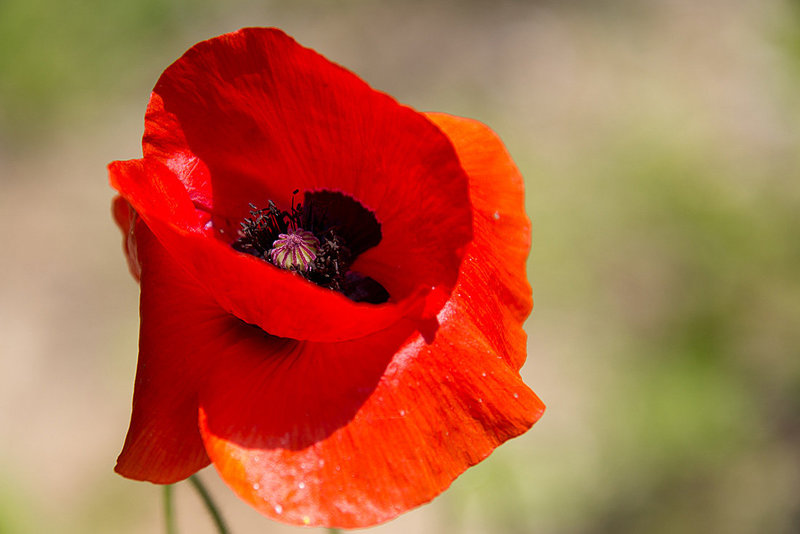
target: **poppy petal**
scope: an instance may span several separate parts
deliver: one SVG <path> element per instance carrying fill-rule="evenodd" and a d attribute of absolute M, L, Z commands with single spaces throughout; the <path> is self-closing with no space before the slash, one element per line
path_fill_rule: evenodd
<path fill-rule="evenodd" d="M 429 344 L 420 336 L 398 348 L 396 339 L 405 333 L 397 329 L 347 343 L 325 344 L 284 342 L 267 359 L 246 342 L 227 351 L 224 364 L 212 372 L 207 388 L 201 392 L 201 428 L 208 454 L 223 478 L 241 498 L 266 515 L 289 523 L 354 528 L 382 522 L 435 497 L 466 469 L 484 458 L 499 444 L 526 431 L 540 416 L 544 406 L 474 325 L 462 318 L 456 304 L 448 304 L 434 343 Z"/>
<path fill-rule="evenodd" d="M 474 240 L 464 260 L 469 267 L 463 269 L 459 283 L 460 295 L 478 302 L 464 309 L 515 369 L 520 369 L 526 358 L 525 334 L 520 325 L 530 314 L 533 304 L 530 285 L 526 275 L 526 264 L 531 242 L 531 224 L 525 212 L 523 179 L 499 137 L 487 126 L 477 121 L 441 113 L 427 113 L 428 117 L 449 137 L 455 147 L 462 165 L 470 177 L 470 194 L 473 205 Z"/>
<path fill-rule="evenodd" d="M 136 218 L 136 213 L 128 202 L 119 195 L 112 200 L 112 213 L 115 220 L 122 233 L 123 239 L 123 247 L 130 271 L 134 278 L 139 282 L 141 271 L 141 267 L 138 261 L 134 229 Z"/>
<path fill-rule="evenodd" d="M 263 207 L 271 198 L 280 206 L 289 202 L 291 191 L 339 191 L 352 197 L 374 213 L 381 225 L 383 241 L 358 259 L 354 269 L 378 281 L 398 301 L 421 291 L 431 294 L 423 309 L 431 319 L 443 305 L 455 283 L 463 251 L 471 235 L 467 179 L 447 138 L 424 116 L 373 89 L 356 76 L 275 29 L 249 28 L 196 44 L 164 72 L 155 87 L 147 110 L 144 143 L 144 157 L 161 160 L 181 179 L 195 205 L 212 214 L 213 225 L 231 229 L 248 214 L 250 202 Z"/>
<path fill-rule="evenodd" d="M 423 288 L 401 300 L 378 305 L 355 303 L 339 293 L 319 287 L 295 275 L 249 255 L 240 253 L 222 241 L 209 236 L 203 220 L 203 212 L 195 210 L 187 192 L 172 172 L 157 161 L 146 159 L 112 163 L 109 167 L 111 183 L 127 200 L 181 267 L 204 287 L 223 309 L 248 323 L 257 325 L 270 334 L 295 339 L 334 341 L 356 338 L 387 327 L 404 316 L 420 317 L 432 298 L 431 288 Z"/>
<path fill-rule="evenodd" d="M 200 427 L 210 457 L 223 478 L 241 498 L 266 515 L 289 523 L 357 528 L 385 521 L 438 495 L 459 474 L 488 455 L 499 444 L 526 431 L 542 414 L 545 406 L 521 380 L 517 371 L 525 359 L 526 336 L 520 325 L 530 309 L 530 289 L 525 278 L 524 262 L 529 246 L 529 224 L 524 212 L 521 178 L 495 134 L 476 121 L 436 115 L 431 117 L 450 137 L 469 176 L 474 209 L 475 239 L 467 250 L 458 285 L 438 318 L 440 327 L 432 342 L 417 334 L 405 339 L 404 325 L 344 344 L 302 343 L 284 344 L 281 356 L 273 355 L 268 363 L 258 357 L 252 348 L 241 344 L 221 368 L 215 371 L 200 397 Z"/>
<path fill-rule="evenodd" d="M 141 260 L 140 343 L 130 425 L 123 448 L 118 458 L 115 470 L 125 477 L 159 483 L 174 483 L 189 476 L 209 463 L 196 423 L 198 405 L 197 394 L 202 368 L 194 359 L 195 353 L 214 332 L 229 321 L 230 317 L 186 279 L 185 275 L 140 220 L 135 229 L 137 254 Z"/>

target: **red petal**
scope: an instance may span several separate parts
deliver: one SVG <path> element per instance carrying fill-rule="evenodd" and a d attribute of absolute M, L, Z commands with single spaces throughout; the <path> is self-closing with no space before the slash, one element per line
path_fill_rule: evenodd
<path fill-rule="evenodd" d="M 268 516 L 290 523 L 355 528 L 385 521 L 438 495 L 465 469 L 487 456 L 498 444 L 527 430 L 542 414 L 545 406 L 522 382 L 517 371 L 525 358 L 525 335 L 520 324 L 530 307 L 530 290 L 525 279 L 524 263 L 529 241 L 529 224 L 523 210 L 521 179 L 496 136 L 477 122 L 442 116 L 433 117 L 452 138 L 469 176 L 475 210 L 475 240 L 467 252 L 458 286 L 438 318 L 441 326 L 432 344 L 417 335 L 398 345 L 407 332 L 403 324 L 361 340 L 337 344 L 287 343 L 273 347 L 283 352 L 264 361 L 252 340 L 234 348 L 201 395 L 201 428 L 209 455 L 222 476 L 240 497 Z"/>
<path fill-rule="evenodd" d="M 197 426 L 197 392 L 203 369 L 194 356 L 199 349 L 209 350 L 204 344 L 232 320 L 191 283 L 187 283 L 187 277 L 158 243 L 140 220 L 136 225 L 136 244 L 141 262 L 141 316 L 139 353 L 130 427 L 115 470 L 125 477 L 159 483 L 173 483 L 189 476 L 209 463 Z"/>
<path fill-rule="evenodd" d="M 515 369 L 519 369 L 525 361 L 525 334 L 520 325 L 531 312 L 533 302 L 526 274 L 526 264 L 531 242 L 531 224 L 525 212 L 523 178 L 497 135 L 485 125 L 477 121 L 439 113 L 428 113 L 428 117 L 436 123 L 454 144 L 462 165 L 470 177 L 470 194 L 474 212 L 473 216 L 474 238 L 466 256 L 459 283 L 459 291 L 463 298 L 473 301 L 471 318 Z"/>
<path fill-rule="evenodd" d="M 270 199 L 287 204 L 292 191 L 334 190 L 346 193 L 374 212 L 382 226 L 383 242 L 362 256 L 354 268 L 380 282 L 397 301 L 423 290 L 432 294 L 425 306 L 430 318 L 442 307 L 456 280 L 462 249 L 471 236 L 467 180 L 447 139 L 424 116 L 374 90 L 350 72 L 334 64 L 275 29 L 248 28 L 197 44 L 165 71 L 155 87 L 147 113 L 144 146 L 145 156 L 161 160 L 182 180 L 195 203 L 215 215 L 215 225 L 231 227 L 247 215 L 250 202 L 262 207 Z"/>
<path fill-rule="evenodd" d="M 527 430 L 540 416 L 544 406 L 479 331 L 467 321 L 454 303 L 433 344 L 427 345 L 421 337 L 399 349 L 395 337 L 403 337 L 401 330 L 377 334 L 361 340 L 338 344 L 284 343 L 281 354 L 265 358 L 251 339 L 230 349 L 220 367 L 212 373 L 208 388 L 201 395 L 201 426 L 208 453 L 223 478 L 240 497 L 266 515 L 289 523 L 334 526 L 349 528 L 366 526 L 385 521 L 438 495 L 459 474 L 488 455 L 498 444 Z"/>
<path fill-rule="evenodd" d="M 134 228 L 137 215 L 126 199 L 116 195 L 112 202 L 112 211 L 115 221 L 123 234 L 123 248 L 131 273 L 137 281 L 140 279 L 141 271 L 141 267 L 138 261 Z"/>

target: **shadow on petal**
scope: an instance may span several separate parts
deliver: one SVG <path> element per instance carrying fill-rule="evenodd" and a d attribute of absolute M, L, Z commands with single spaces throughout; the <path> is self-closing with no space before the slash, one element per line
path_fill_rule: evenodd
<path fill-rule="evenodd" d="M 206 419 L 206 431 L 218 438 L 248 449 L 276 449 L 301 450 L 325 439 L 338 429 L 348 424 L 375 389 L 395 354 L 416 331 L 410 321 L 401 321 L 386 330 L 355 340 L 337 343 L 318 343 L 289 340 L 268 335 L 256 327 L 243 324 L 229 330 L 230 339 L 219 344 L 225 347 L 201 392 L 200 404 Z"/>

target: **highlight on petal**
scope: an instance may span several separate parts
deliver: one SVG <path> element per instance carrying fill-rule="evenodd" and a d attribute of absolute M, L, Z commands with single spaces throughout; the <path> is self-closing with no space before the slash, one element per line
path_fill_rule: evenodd
<path fill-rule="evenodd" d="M 284 343 L 281 353 L 268 360 L 260 359 L 248 340 L 229 351 L 225 365 L 211 373 L 212 378 L 202 393 L 200 424 L 207 451 L 223 479 L 242 498 L 264 514 L 287 523 L 355 528 L 380 523 L 433 498 L 449 486 L 453 479 L 486 456 L 499 444 L 526 431 L 541 415 L 545 407 L 476 327 L 461 318 L 460 302 L 451 302 L 439 317 L 442 325 L 432 345 L 417 334 L 398 344 L 408 331 L 402 326 L 358 340 L 339 344 Z"/>

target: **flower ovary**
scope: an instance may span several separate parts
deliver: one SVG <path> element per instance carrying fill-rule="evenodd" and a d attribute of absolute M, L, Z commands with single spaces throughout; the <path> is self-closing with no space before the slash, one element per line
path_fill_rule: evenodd
<path fill-rule="evenodd" d="M 308 271 L 313 265 L 314 260 L 316 260 L 319 247 L 319 241 L 312 232 L 301 229 L 284 234 L 279 234 L 278 239 L 274 241 L 272 249 L 268 253 L 270 262 L 281 268 L 289 270 Z"/>

